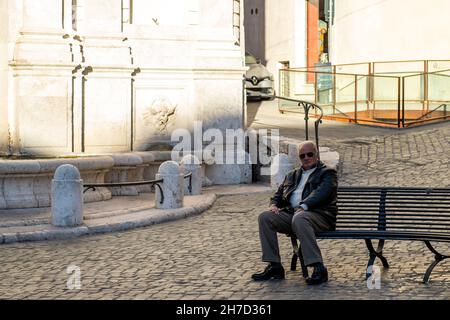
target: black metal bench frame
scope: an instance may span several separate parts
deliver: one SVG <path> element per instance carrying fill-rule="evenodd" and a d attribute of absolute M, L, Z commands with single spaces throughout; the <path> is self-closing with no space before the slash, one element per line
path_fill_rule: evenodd
<path fill-rule="evenodd" d="M 95 190 L 100 187 L 119 187 L 128 186 L 149 185 L 153 185 L 157 186 L 160 192 L 161 196 L 160 203 L 162 204 L 164 201 L 164 194 L 160 183 L 162 183 L 165 181 L 162 179 L 158 179 L 156 180 L 148 180 L 131 182 L 111 183 L 89 183 L 83 184 L 84 189 L 83 194 L 90 190 L 96 191 Z M 192 171 L 184 175 L 184 179 L 189 178 L 188 190 L 191 194 L 192 190 Z"/>
<path fill-rule="evenodd" d="M 366 187 L 339 187 L 338 192 L 338 208 L 342 208 L 343 214 L 340 209 L 337 218 L 337 226 L 335 231 L 320 232 L 316 234 L 317 239 L 364 239 L 368 250 L 369 258 L 367 266 L 366 279 L 370 277 L 373 264 L 378 257 L 381 261 L 384 268 L 389 268 L 388 260 L 383 256 L 383 248 L 386 240 L 398 240 L 423 241 L 429 250 L 435 255 L 434 260 L 427 269 L 423 278 L 423 283 L 428 283 L 431 273 L 436 265 L 450 256 L 441 254 L 432 246 L 430 242 L 450 242 L 450 189 L 412 188 Z M 300 246 L 295 235 L 288 235 L 291 239 L 293 254 L 291 262 L 291 270 L 295 271 L 298 258 L 302 271 L 303 277 L 308 278 L 308 270 L 304 263 Z M 373 245 L 372 240 L 378 240 L 377 249 Z M 352 195 L 360 196 L 352 200 Z"/>

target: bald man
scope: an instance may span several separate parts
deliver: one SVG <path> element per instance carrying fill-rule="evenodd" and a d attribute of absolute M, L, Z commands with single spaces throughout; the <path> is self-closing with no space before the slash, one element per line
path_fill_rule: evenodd
<path fill-rule="evenodd" d="M 300 241 L 305 265 L 314 267 L 313 275 L 306 279 L 306 283 L 312 285 L 318 284 L 328 281 L 328 273 L 323 261 L 320 249 L 317 243 L 315 233 L 334 230 L 336 225 L 337 205 L 337 171 L 329 167 L 319 160 L 317 147 L 313 141 L 305 141 L 299 147 L 300 167 L 288 173 L 280 186 L 271 199 L 270 209 L 259 215 L 259 231 L 262 250 L 262 261 L 269 263 L 264 271 L 252 275 L 252 279 L 256 281 L 275 279 L 284 279 L 285 273 L 280 258 L 277 233 L 295 234 Z"/>

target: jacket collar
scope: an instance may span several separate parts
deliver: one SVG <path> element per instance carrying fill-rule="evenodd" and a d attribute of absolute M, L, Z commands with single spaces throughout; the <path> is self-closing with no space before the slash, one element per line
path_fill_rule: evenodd
<path fill-rule="evenodd" d="M 295 185 L 297 186 L 300 180 L 301 176 L 304 170 L 301 166 L 297 168 L 296 172 L 295 181 Z M 312 168 L 316 168 L 316 169 L 312 174 L 312 175 L 316 173 L 318 171 L 317 169 L 320 169 L 324 167 L 325 165 L 322 161 L 318 160 L 316 163 L 315 167 Z"/>

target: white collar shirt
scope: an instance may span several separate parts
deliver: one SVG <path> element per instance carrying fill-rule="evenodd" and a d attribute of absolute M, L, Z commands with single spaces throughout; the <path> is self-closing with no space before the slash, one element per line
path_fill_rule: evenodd
<path fill-rule="evenodd" d="M 290 198 L 290 203 L 293 208 L 297 208 L 302 200 L 302 194 L 305 186 L 311 174 L 315 171 L 316 167 L 313 168 L 308 170 L 301 169 L 302 173 L 301 179 L 297 187 L 293 192 Z M 302 205 L 303 209 L 307 210 L 307 206 L 303 206 Z"/>

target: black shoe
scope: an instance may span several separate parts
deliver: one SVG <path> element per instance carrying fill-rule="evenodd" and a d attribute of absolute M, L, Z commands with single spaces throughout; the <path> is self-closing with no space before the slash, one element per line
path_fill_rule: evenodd
<path fill-rule="evenodd" d="M 263 272 L 254 274 L 252 275 L 252 279 L 255 281 L 259 281 L 268 280 L 272 278 L 275 279 L 284 279 L 285 277 L 285 271 L 282 265 L 280 263 L 279 265 L 269 264 L 265 269 Z"/>
<path fill-rule="evenodd" d="M 314 265 L 314 270 L 312 275 L 306 279 L 306 283 L 309 285 L 315 285 L 323 283 L 328 281 L 328 273 L 326 267 L 321 263 L 316 263 L 318 264 Z"/>

